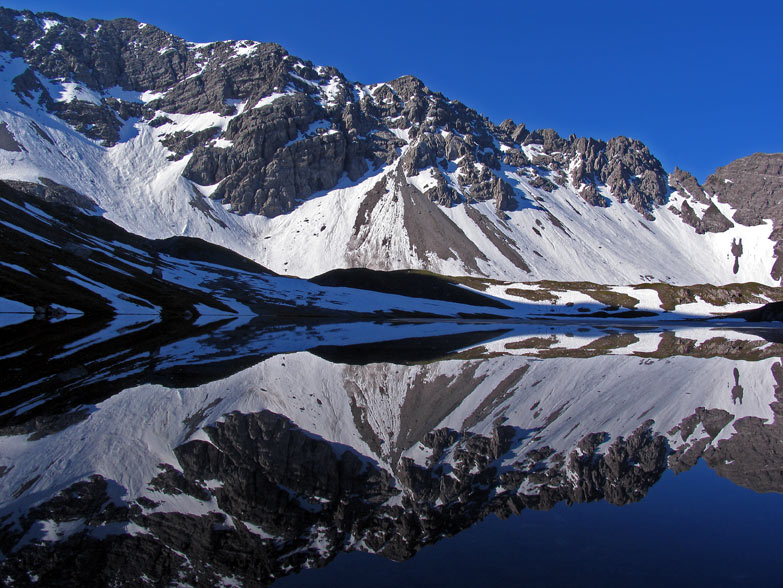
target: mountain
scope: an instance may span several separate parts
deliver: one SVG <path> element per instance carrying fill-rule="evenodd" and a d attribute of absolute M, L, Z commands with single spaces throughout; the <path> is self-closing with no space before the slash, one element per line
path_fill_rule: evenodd
<path fill-rule="evenodd" d="M 395 287 L 383 285 L 390 279 L 378 273 L 379 283 L 374 287 L 359 289 L 348 287 L 347 278 L 336 280 L 327 275 L 317 282 L 278 275 L 230 250 L 190 237 L 174 237 L 154 241 L 128 232 L 106 219 L 85 213 L 65 204 L 42 201 L 28 202 L 24 194 L 0 182 L 0 249 L 3 253 L 0 275 L 5 286 L 0 325 L 13 323 L 15 314 L 21 319 L 33 313 L 41 318 L 62 319 L 89 314 L 89 320 L 107 319 L 121 322 L 126 331 L 130 324 L 164 321 L 172 318 L 205 321 L 258 317 L 280 321 L 355 320 L 409 318 L 423 319 L 483 317 L 520 318 L 535 310 L 530 303 L 506 301 L 458 286 L 438 277 L 413 274 L 392 276 Z"/>
<path fill-rule="evenodd" d="M 225 320 L 235 327 L 267 328 L 270 323 L 426 319 L 550 320 L 563 317 L 632 319 L 740 321 L 777 320 L 783 295 L 778 289 L 758 284 L 736 284 L 719 288 L 707 285 L 680 287 L 658 283 L 627 287 L 580 283 L 512 284 L 472 278 L 447 279 L 436 275 L 411 271 L 382 272 L 359 268 L 333 271 L 309 280 L 276 274 L 230 250 L 193 237 L 172 237 L 155 241 L 130 233 L 104 218 L 65 203 L 34 199 L 0 181 L 0 278 L 4 286 L 0 302 L 0 328 L 34 318 L 58 321 L 82 317 L 86 341 L 104 341 L 118 334 L 177 322 L 177 328 L 162 329 L 172 338 L 191 327 Z M 52 352 L 52 333 L 48 333 L 43 355 Z M 30 350 L 38 347 L 35 335 Z M 14 389 L 13 378 L 5 383 Z"/>
<path fill-rule="evenodd" d="M 146 238 L 196 237 L 238 252 L 277 273 L 311 277 L 337 268 L 414 269 L 511 281 L 574 280 L 626 285 L 657 281 L 681 284 L 747 282 L 777 285 L 783 266 L 779 263 L 781 171 L 783 155 L 756 154 L 720 169 L 702 185 L 678 168 L 668 175 L 642 142 L 624 137 L 603 140 L 560 136 L 551 129 L 531 130 L 508 119 L 497 125 L 461 103 L 432 90 L 413 76 L 370 85 L 349 81 L 337 70 L 298 59 L 276 44 L 245 41 L 190 43 L 150 25 L 128 19 L 83 21 L 52 14 L 0 9 L 0 101 L 0 178 L 37 197 L 76 203 Z"/>

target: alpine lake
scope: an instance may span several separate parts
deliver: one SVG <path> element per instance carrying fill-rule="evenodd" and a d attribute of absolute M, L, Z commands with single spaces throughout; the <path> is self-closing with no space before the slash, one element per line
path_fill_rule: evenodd
<path fill-rule="evenodd" d="M 0 581 L 9 586 L 440 586 L 782 586 L 783 470 L 783 331 L 765 327 L 601 323 L 597 321 L 472 321 L 318 322 L 282 324 L 248 317 L 159 322 L 119 316 L 97 324 L 84 317 L 55 321 L 6 318 L 0 332 L 0 565 Z"/>

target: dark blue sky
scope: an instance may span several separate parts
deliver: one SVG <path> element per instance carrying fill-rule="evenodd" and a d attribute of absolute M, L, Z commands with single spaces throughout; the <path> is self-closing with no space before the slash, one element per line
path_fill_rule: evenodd
<path fill-rule="evenodd" d="M 509 117 L 532 128 L 552 127 L 565 136 L 572 133 L 606 139 L 620 134 L 642 139 L 669 171 L 676 165 L 690 171 L 703 181 L 716 167 L 756 151 L 783 152 L 783 3 L 758 1 L 602 2 L 538 0 L 534 2 L 489 0 L 438 2 L 399 0 L 395 2 L 234 1 L 229 2 L 138 0 L 123 6 L 103 1 L 81 0 L 77 3 L 58 1 L 4 2 L 6 7 L 56 12 L 81 18 L 109 18 L 127 16 L 151 23 L 194 42 L 244 38 L 281 43 L 292 54 L 340 69 L 350 79 L 367 83 L 383 81 L 405 74 L 417 75 L 431 88 L 463 102 L 497 122 Z"/>

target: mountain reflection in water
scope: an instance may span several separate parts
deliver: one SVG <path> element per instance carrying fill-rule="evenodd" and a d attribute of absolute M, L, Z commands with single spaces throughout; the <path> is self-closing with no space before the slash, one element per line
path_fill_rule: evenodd
<path fill-rule="evenodd" d="M 527 553 L 543 540 L 549 566 L 579 556 L 595 561 L 593 576 L 529 575 L 535 583 L 617 582 L 635 577 L 627 545 L 634 544 L 640 562 L 662 559 L 666 549 L 617 530 L 611 521 L 640 512 L 671 529 L 671 545 L 689 534 L 697 544 L 708 527 L 717 560 L 730 556 L 735 574 L 721 576 L 726 583 L 769 580 L 774 560 L 766 567 L 728 529 L 724 537 L 703 522 L 678 531 L 689 480 L 698 479 L 701 512 L 718 496 L 733 497 L 713 513 L 718 520 L 745 522 L 744 532 L 779 551 L 781 541 L 764 526 L 782 522 L 783 460 L 783 346 L 776 331 L 551 323 L 321 323 L 284 325 L 249 322 L 95 325 L 75 319 L 54 324 L 29 321 L 2 329 L 0 405 L 0 575 L 8 585 L 158 585 L 268 585 L 288 575 L 279 585 L 317 582 L 389 585 L 387 581 L 433 584 L 446 561 L 490 551 L 511 537 Z M 590 549 L 576 555 L 567 538 L 580 524 L 603 537 L 594 543 L 623 556 L 620 575 Z M 657 581 L 694 576 L 694 571 L 673 570 Z M 468 573 L 449 582 L 476 584 Z M 389 573 L 390 561 L 407 561 Z M 373 570 L 387 582 L 371 580 Z M 495 569 L 497 580 L 510 572 Z"/>

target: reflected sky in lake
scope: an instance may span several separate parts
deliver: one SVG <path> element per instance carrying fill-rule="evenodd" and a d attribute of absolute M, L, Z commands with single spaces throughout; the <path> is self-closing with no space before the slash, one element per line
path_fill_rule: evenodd
<path fill-rule="evenodd" d="M 420 585 L 444 582 L 459 585 L 525 581 L 531 585 L 662 583 L 774 585 L 782 580 L 772 564 L 782 544 L 774 531 L 783 521 L 783 351 L 776 330 L 581 323 L 440 322 L 267 324 L 218 322 L 209 324 L 91 325 L 78 319 L 54 324 L 33 321 L 4 328 L 0 365 L 7 377 L 0 388 L 0 572 L 11 586 L 62 581 L 65 585 L 171 583 L 186 585 Z"/>

